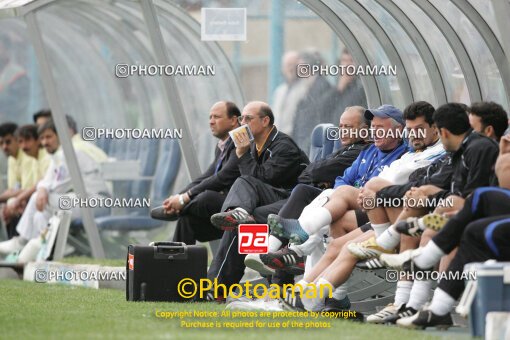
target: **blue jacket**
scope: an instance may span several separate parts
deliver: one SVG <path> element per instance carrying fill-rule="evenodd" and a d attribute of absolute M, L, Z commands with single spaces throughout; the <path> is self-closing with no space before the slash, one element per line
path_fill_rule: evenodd
<path fill-rule="evenodd" d="M 358 157 L 349 168 L 346 169 L 343 175 L 336 178 L 334 188 L 344 185 L 348 185 L 360 188 L 373 177 L 376 177 L 380 173 L 384 166 L 388 165 L 400 157 L 409 150 L 407 143 L 404 142 L 395 149 L 390 152 L 384 152 L 380 150 L 373 144 L 362 151 Z"/>

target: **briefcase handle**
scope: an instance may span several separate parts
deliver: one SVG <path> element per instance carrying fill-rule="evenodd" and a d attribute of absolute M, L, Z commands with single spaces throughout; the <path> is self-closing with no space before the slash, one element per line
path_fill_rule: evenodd
<path fill-rule="evenodd" d="M 188 248 L 186 244 L 182 242 L 156 242 L 149 244 L 154 246 L 154 258 L 157 259 L 169 259 L 167 260 L 187 259 L 188 255 Z"/>
<path fill-rule="evenodd" d="M 148 245 L 151 246 L 173 246 L 186 247 L 186 244 L 183 242 L 164 241 L 158 241 L 160 242 L 152 242 Z"/>

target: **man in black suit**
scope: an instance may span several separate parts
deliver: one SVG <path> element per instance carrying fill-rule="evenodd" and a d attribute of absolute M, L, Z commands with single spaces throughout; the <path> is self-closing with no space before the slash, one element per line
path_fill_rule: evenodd
<path fill-rule="evenodd" d="M 221 238 L 223 232 L 213 227 L 210 221 L 210 216 L 220 211 L 229 189 L 240 175 L 235 146 L 228 133 L 239 126 L 238 119 L 241 115 L 240 111 L 234 103 L 225 101 L 214 103 L 210 110 L 209 123 L 213 136 L 219 139 L 218 143 L 215 149 L 215 158 L 206 171 L 177 194 L 172 195 L 163 202 L 163 206 L 151 210 L 151 216 L 156 219 L 171 220 L 178 219 L 173 241 L 189 244 L 195 244 L 197 240 L 201 242 L 205 242 Z"/>

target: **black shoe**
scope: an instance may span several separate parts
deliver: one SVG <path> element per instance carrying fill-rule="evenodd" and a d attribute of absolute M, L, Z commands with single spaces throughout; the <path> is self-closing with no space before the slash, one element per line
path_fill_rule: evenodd
<path fill-rule="evenodd" d="M 222 296 L 218 296 L 215 298 L 214 294 L 212 291 L 208 291 L 203 298 L 200 298 L 198 293 L 193 299 L 193 302 L 215 302 L 220 304 L 224 304 L 226 301 L 227 300 L 223 297 Z"/>
<path fill-rule="evenodd" d="M 344 299 L 340 300 L 339 300 L 332 298 L 326 298 L 325 301 L 325 306 L 323 310 L 324 311 L 330 311 L 349 310 L 351 306 L 351 304 L 349 299 L 347 295 Z"/>
<path fill-rule="evenodd" d="M 178 220 L 180 216 L 177 214 L 169 214 L 165 212 L 164 208 L 161 206 L 151 210 L 150 214 L 151 218 L 160 220 L 169 221 L 174 221 Z"/>
<path fill-rule="evenodd" d="M 400 308 L 397 314 L 395 315 L 389 316 L 385 321 L 385 323 L 388 323 L 395 324 L 399 319 L 404 318 L 410 317 L 416 314 L 418 311 L 411 307 L 406 307 L 406 305 L 405 304 L 400 307 Z"/>
<path fill-rule="evenodd" d="M 399 233 L 407 235 L 414 237 L 419 236 L 423 233 L 424 229 L 421 228 L 418 222 L 419 218 L 420 217 L 410 217 L 403 221 L 399 221 L 399 222 L 395 224 L 395 230 Z"/>
<path fill-rule="evenodd" d="M 345 299 L 339 300 L 332 298 L 325 298 L 325 306 L 321 312 L 330 313 L 328 317 L 335 317 L 339 319 L 347 319 L 351 321 L 362 322 L 364 321 L 364 315 L 359 312 L 351 310 L 351 304 L 349 299 L 346 295 Z"/>
<path fill-rule="evenodd" d="M 425 329 L 428 327 L 435 327 L 438 329 L 443 329 L 445 330 L 454 325 L 450 313 L 441 316 L 433 313 L 429 310 L 420 310 L 414 317 L 407 319 L 411 322 L 402 323 L 398 322 L 398 325 L 403 327 L 412 328 Z"/>
<path fill-rule="evenodd" d="M 235 208 L 226 212 L 218 213 L 211 216 L 211 223 L 217 228 L 221 230 L 233 230 L 237 228 L 241 224 L 255 224 L 256 222 L 253 216 L 249 214 L 243 209 L 239 208 Z"/>
<path fill-rule="evenodd" d="M 387 268 L 381 262 L 378 258 L 374 258 L 367 260 L 358 262 L 356 265 L 357 268 L 365 270 L 374 270 Z"/>
<path fill-rule="evenodd" d="M 300 256 L 294 251 L 286 247 L 276 252 L 265 254 L 260 254 L 260 259 L 264 265 L 274 269 L 279 269 L 284 271 L 292 275 L 300 275 L 304 273 L 305 261 L 305 257 Z"/>
<path fill-rule="evenodd" d="M 291 290 L 292 289 L 288 289 L 285 293 L 283 298 L 279 298 L 282 305 L 283 309 L 287 310 L 296 311 L 305 311 L 305 309 L 301 299 L 301 295 L 300 291 L 294 292 L 294 295 Z"/>

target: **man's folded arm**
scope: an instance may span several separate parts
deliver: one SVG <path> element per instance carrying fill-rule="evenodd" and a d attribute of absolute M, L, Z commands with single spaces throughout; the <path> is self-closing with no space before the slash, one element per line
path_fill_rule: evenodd
<path fill-rule="evenodd" d="M 241 175 L 251 175 L 271 185 L 278 186 L 288 178 L 296 178 L 303 168 L 301 153 L 299 149 L 295 148 L 290 149 L 288 145 L 283 143 L 265 152 L 271 152 L 271 156 L 265 163 L 258 165 L 249 152 L 245 153 L 239 160 L 239 168 Z"/>

